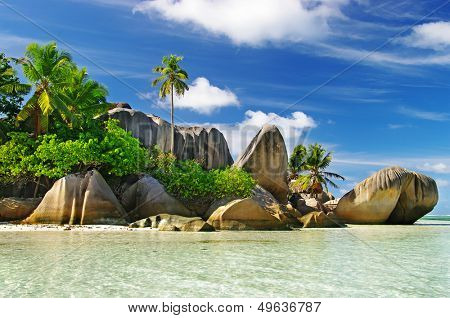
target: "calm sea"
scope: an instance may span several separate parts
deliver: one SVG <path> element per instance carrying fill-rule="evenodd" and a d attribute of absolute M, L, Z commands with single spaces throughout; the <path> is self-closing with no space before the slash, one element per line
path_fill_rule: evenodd
<path fill-rule="evenodd" d="M 411 226 L 351 226 L 345 229 L 309 229 L 286 232 L 234 232 L 194 233 L 139 231 L 90 232 L 64 231 L 0 232 L 0 297 L 450 297 L 450 217 L 428 217 Z"/>

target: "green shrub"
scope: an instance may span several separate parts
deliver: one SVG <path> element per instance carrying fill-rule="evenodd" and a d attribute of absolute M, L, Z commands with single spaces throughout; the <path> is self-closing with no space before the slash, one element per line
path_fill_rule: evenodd
<path fill-rule="evenodd" d="M 62 177 L 70 173 L 82 171 L 92 168 L 96 168 L 107 174 L 119 176 L 142 172 L 145 168 L 149 159 L 147 150 L 141 146 L 139 140 L 118 126 L 117 121 L 110 120 L 105 123 L 104 130 L 79 134 L 76 140 L 63 140 L 54 134 L 41 135 L 37 140 L 31 138 L 25 133 L 9 133 L 10 140 L 0 147 L 0 176 L 5 180 L 21 177 L 36 176 L 46 176 L 52 179 Z"/>
<path fill-rule="evenodd" d="M 229 167 L 222 169 L 204 170 L 200 164 L 194 160 L 178 161 L 173 155 L 153 152 L 150 161 L 150 169 L 149 173 L 161 182 L 169 193 L 181 199 L 190 200 L 194 200 L 209 201 L 226 197 L 249 197 L 256 183 L 250 174 L 238 168 L 233 167 Z"/>
<path fill-rule="evenodd" d="M 52 134 L 41 135 L 36 141 L 26 133 L 8 133 L 10 140 L 0 146 L 0 182 L 12 182 L 16 179 L 45 176 L 51 179 L 57 179 L 71 173 L 82 172 L 95 167 L 103 174 L 115 176 L 122 176 L 131 174 L 148 173 L 160 181 L 165 187 L 168 192 L 181 199 L 188 200 L 210 201 L 226 197 L 249 197 L 256 181 L 246 172 L 240 169 L 232 167 L 207 171 L 197 162 L 193 160 L 179 161 L 171 154 L 165 154 L 155 148 L 150 151 L 141 146 L 140 142 L 129 133 L 119 127 L 116 120 L 108 120 L 101 129 L 92 129 L 87 132 L 81 132 L 61 135 L 71 139 L 64 140 L 60 135 Z"/>

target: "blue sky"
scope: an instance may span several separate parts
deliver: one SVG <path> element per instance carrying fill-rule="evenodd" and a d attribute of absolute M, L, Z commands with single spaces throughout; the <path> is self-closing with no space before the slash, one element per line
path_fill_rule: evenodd
<path fill-rule="evenodd" d="M 217 126 L 224 131 L 235 157 L 254 134 L 253 129 L 269 121 L 280 127 L 290 148 L 301 140 L 321 143 L 334 152 L 335 161 L 332 169 L 348 178 L 334 193 L 339 196 L 372 173 L 386 166 L 398 165 L 430 175 L 439 182 L 440 202 L 434 213 L 450 214 L 450 109 L 450 5 L 448 1 L 292 0 L 221 0 L 161 0 L 149 1 L 127 0 L 43 0 L 39 1 L 13 0 L 0 0 L 0 50 L 11 56 L 21 56 L 30 41 L 45 43 L 53 39 L 61 47 L 71 52 L 77 64 L 86 66 L 91 76 L 109 87 L 110 101 L 124 101 L 145 112 L 157 114 L 168 120 L 167 105 L 157 99 L 156 90 L 150 86 L 152 67 L 159 64 L 163 55 L 173 53 L 185 56 L 183 66 L 189 72 L 191 89 L 188 95 L 177 101 L 176 119 L 179 124 L 193 123 Z"/>

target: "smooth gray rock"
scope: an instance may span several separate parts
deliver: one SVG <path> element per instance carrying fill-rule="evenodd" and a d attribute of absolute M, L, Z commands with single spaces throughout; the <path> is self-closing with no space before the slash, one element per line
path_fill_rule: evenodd
<path fill-rule="evenodd" d="M 17 198 L 13 197 L 11 198 L 5 198 L 0 201 L 0 222 L 22 220 L 29 216 L 42 200 L 42 198 Z"/>
<path fill-rule="evenodd" d="M 127 213 L 130 220 L 134 221 L 161 214 L 177 215 L 187 217 L 196 217 L 195 213 L 186 208 L 183 204 L 166 192 L 164 186 L 160 184 L 157 180 L 149 176 L 145 176 L 131 186 L 123 193 L 121 202 Z"/>
<path fill-rule="evenodd" d="M 390 224 L 412 224 L 426 214 L 433 210 L 438 201 L 438 189 L 435 181 L 430 177 L 399 167 L 389 167 L 381 170 L 356 185 L 353 190 L 344 195 L 340 200 L 334 212 L 337 216 L 346 223 L 381 224 L 385 223 Z"/>
<path fill-rule="evenodd" d="M 212 226 L 199 217 L 184 217 L 176 215 L 162 214 L 150 217 L 152 223 L 152 227 L 156 228 L 160 231 L 173 231 L 196 232 L 208 232 L 216 230 Z"/>
<path fill-rule="evenodd" d="M 247 171 L 256 179 L 258 184 L 271 193 L 281 203 L 286 204 L 288 200 L 287 196 L 289 190 L 287 180 L 288 156 L 284 140 L 280 132 L 276 126 L 265 124 L 253 139 L 249 145 L 239 158 L 234 165 Z"/>
<path fill-rule="evenodd" d="M 202 163 L 205 168 L 210 169 L 223 167 L 234 164 L 225 138 L 221 132 L 214 128 L 192 127 L 175 126 L 175 154 L 177 158 L 185 160 L 188 159 L 195 159 Z M 170 152 L 171 124 L 157 116 L 151 115 L 147 115 L 142 112 L 128 108 L 114 108 L 108 112 L 108 116 L 104 116 L 103 119 L 108 118 L 118 119 L 121 127 L 130 132 L 143 143 L 144 146 L 149 147 L 156 145 L 164 152 Z"/>
<path fill-rule="evenodd" d="M 96 169 L 83 174 L 79 173 L 66 176 L 56 181 L 53 186 L 46 194 L 39 205 L 28 218 L 22 222 L 26 224 L 58 224 L 81 225 L 127 225 L 125 211 L 111 189 L 102 176 Z"/>

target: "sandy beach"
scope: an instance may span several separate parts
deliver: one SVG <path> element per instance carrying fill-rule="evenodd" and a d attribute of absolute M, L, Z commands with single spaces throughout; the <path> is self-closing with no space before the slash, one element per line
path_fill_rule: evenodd
<path fill-rule="evenodd" d="M 147 228 L 130 228 L 126 226 L 102 225 L 87 225 L 83 226 L 77 225 L 73 226 L 65 225 L 55 225 L 51 224 L 41 225 L 28 225 L 22 224 L 0 223 L 0 232 L 13 232 L 36 231 L 75 231 L 82 232 L 86 231 L 101 232 L 112 232 L 135 231 L 157 231 L 157 229 Z"/>

